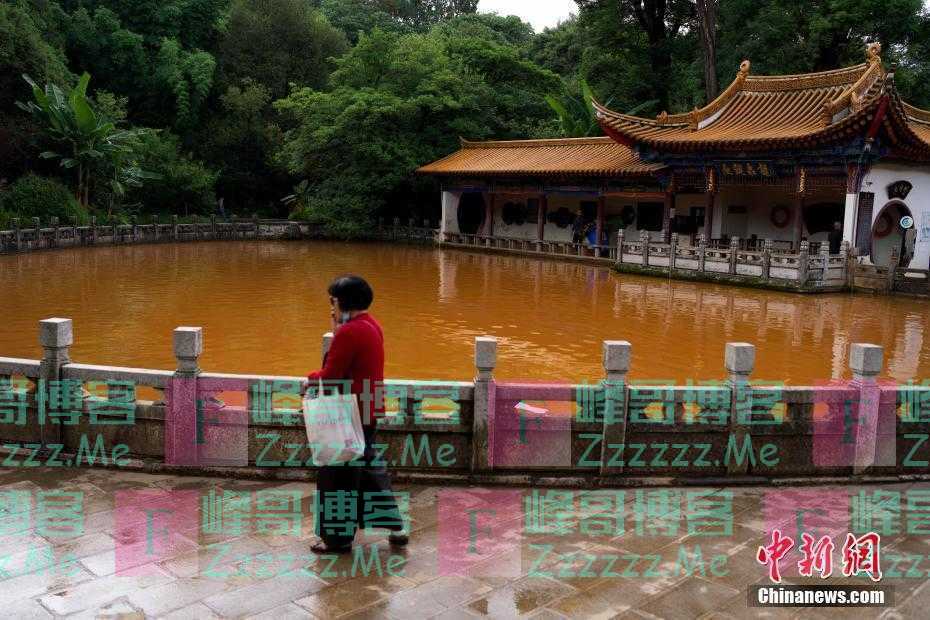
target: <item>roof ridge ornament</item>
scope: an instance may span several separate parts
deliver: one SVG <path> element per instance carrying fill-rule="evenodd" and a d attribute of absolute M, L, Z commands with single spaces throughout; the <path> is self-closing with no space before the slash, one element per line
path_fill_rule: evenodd
<path fill-rule="evenodd" d="M 722 109 L 731 101 L 738 92 L 742 90 L 751 69 L 751 61 L 745 58 L 740 64 L 737 74 L 733 82 L 714 99 L 702 108 L 696 106 L 693 111 L 687 114 L 689 127 L 692 132 L 700 129 L 702 124 L 720 114 Z"/>
<path fill-rule="evenodd" d="M 881 62 L 881 56 L 882 46 L 880 42 L 873 42 L 868 44 L 866 48 L 866 55 L 869 63 L 872 64 L 876 63 Z"/>

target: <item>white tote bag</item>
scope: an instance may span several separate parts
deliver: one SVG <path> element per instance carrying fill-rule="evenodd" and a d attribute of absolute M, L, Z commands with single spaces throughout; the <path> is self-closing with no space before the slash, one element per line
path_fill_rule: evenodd
<path fill-rule="evenodd" d="M 315 466 L 335 465 L 351 461 L 364 455 L 365 443 L 358 402 L 354 394 L 340 394 L 324 395 L 322 381 L 320 380 L 317 398 L 311 398 L 308 392 L 303 401 L 303 412 L 308 442 Z"/>

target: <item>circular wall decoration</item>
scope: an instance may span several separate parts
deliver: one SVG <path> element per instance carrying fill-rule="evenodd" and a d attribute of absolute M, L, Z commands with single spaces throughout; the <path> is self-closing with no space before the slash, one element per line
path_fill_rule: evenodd
<path fill-rule="evenodd" d="M 565 207 L 561 207 L 556 211 L 548 213 L 546 217 L 549 222 L 556 224 L 557 227 L 562 228 L 568 227 L 573 221 L 574 217 L 571 211 Z"/>
<path fill-rule="evenodd" d="M 503 222 L 508 225 L 515 223 L 515 212 L 518 206 L 511 202 L 508 202 L 503 205 L 501 212 L 501 218 Z"/>
<path fill-rule="evenodd" d="M 773 225 L 778 228 L 783 228 L 787 226 L 791 220 L 792 213 L 785 205 L 777 205 L 772 208 L 770 215 L 770 220 Z"/>
<path fill-rule="evenodd" d="M 892 218 L 887 211 L 881 214 L 875 223 L 873 233 L 874 238 L 879 239 L 886 237 L 891 233 L 894 227 L 894 223 Z"/>
<path fill-rule="evenodd" d="M 508 225 L 522 225 L 526 222 L 525 207 L 522 203 L 508 202 L 503 205 L 501 215 L 502 221 Z"/>
<path fill-rule="evenodd" d="M 481 192 L 469 192 L 463 194 L 460 200 L 458 209 L 457 218 L 459 229 L 463 234 L 477 234 L 483 225 L 485 216 L 485 203 Z"/>

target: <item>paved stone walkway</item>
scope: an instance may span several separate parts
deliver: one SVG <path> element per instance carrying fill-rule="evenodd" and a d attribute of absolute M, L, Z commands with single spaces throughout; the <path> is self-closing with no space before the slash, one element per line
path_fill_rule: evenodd
<path fill-rule="evenodd" d="M 390 550 L 381 529 L 360 535 L 355 555 L 311 560 L 313 487 L 303 483 L 278 483 L 93 470 L 18 468 L 0 469 L 0 615 L 17 618 L 226 618 L 471 618 L 475 617 L 596 618 L 909 618 L 925 617 L 930 604 L 930 484 L 908 484 L 858 487 L 629 489 L 604 491 L 415 486 L 397 487 L 409 500 L 412 535 L 407 551 Z M 882 585 L 893 585 L 896 607 L 827 609 L 748 607 L 748 586 L 768 583 L 767 569 L 755 560 L 759 546 L 769 544 L 773 525 L 796 539 L 795 548 L 780 564 L 786 584 L 868 584 L 870 580 L 842 578 L 842 549 L 846 532 L 863 528 L 881 532 Z M 799 518 L 805 531 L 834 536 L 833 576 L 825 580 L 797 575 Z"/>

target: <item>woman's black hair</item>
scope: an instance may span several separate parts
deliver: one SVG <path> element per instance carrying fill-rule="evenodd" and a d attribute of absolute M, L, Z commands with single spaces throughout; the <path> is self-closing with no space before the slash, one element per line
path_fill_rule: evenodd
<path fill-rule="evenodd" d="M 369 308 L 373 300 L 373 292 L 369 284 L 361 277 L 354 275 L 345 275 L 337 278 L 331 283 L 328 289 L 329 295 L 337 299 L 339 303 L 339 308 L 343 311 L 361 311 Z"/>

